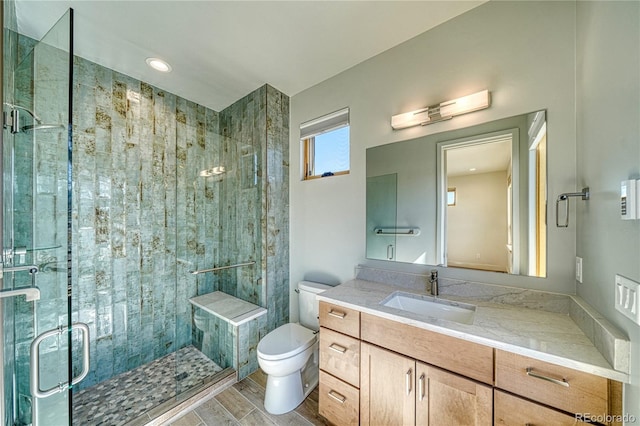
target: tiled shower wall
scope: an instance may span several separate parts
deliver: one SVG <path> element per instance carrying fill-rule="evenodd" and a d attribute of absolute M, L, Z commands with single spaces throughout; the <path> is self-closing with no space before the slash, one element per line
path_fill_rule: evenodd
<path fill-rule="evenodd" d="M 236 296 L 267 308 L 267 314 L 236 329 L 239 348 L 238 372 L 241 379 L 258 368 L 256 351 L 258 342 L 265 334 L 289 320 L 289 253 L 288 249 L 289 233 L 289 177 L 289 98 L 271 86 L 265 85 L 231 105 L 220 113 L 220 129 L 222 134 L 235 141 L 240 149 L 240 164 L 243 169 L 241 181 L 242 192 L 248 187 L 249 166 L 252 154 L 256 155 L 257 188 L 260 192 L 259 198 L 249 198 L 260 203 L 249 207 L 257 219 L 253 223 L 248 216 L 240 220 L 242 224 L 235 229 L 245 229 L 259 239 L 252 241 L 261 248 L 262 257 L 258 260 L 257 273 L 253 280 L 239 278 Z M 248 242 L 239 244 L 238 250 L 248 250 Z M 233 240 L 232 235 L 225 235 L 223 241 Z M 233 205 L 235 201 L 229 198 L 227 205 Z"/>
<path fill-rule="evenodd" d="M 288 320 L 288 253 L 269 251 L 263 243 L 264 234 L 288 238 L 288 189 L 267 202 L 263 195 L 287 188 L 278 179 L 288 179 L 281 163 L 272 176 L 263 164 L 270 150 L 278 150 L 277 158 L 288 159 L 288 98 L 266 85 L 219 113 L 129 77 L 76 57 L 74 85 L 74 276 L 74 320 L 88 323 L 91 328 L 92 371 L 82 383 L 83 388 L 150 361 L 198 340 L 198 332 L 192 328 L 192 309 L 187 298 L 219 289 L 262 306 L 278 304 L 271 323 Z M 243 372 L 256 367 L 255 350 L 258 339 L 268 331 L 268 325 L 256 321 L 248 337 L 240 339 L 248 359 L 242 363 Z M 191 275 L 188 271 L 255 260 L 257 265 L 211 274 Z M 282 128 L 268 149 L 268 125 L 270 121 Z M 205 176 L 208 169 L 224 166 L 225 174 Z M 279 108 L 267 109 L 267 96 L 277 97 Z M 263 217 L 267 203 L 272 219 Z M 271 285 L 271 277 L 282 280 Z"/>

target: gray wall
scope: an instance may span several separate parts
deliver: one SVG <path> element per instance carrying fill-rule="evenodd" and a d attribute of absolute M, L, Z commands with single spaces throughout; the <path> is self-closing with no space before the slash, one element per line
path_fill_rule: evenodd
<path fill-rule="evenodd" d="M 589 184 L 591 191 L 591 200 L 578 205 L 577 255 L 583 258 L 583 284 L 577 284 L 577 292 L 607 318 L 627 333 L 631 339 L 631 384 L 625 387 L 625 411 L 640 419 L 640 327 L 614 309 L 614 274 L 619 274 L 640 282 L 640 220 L 624 221 L 619 218 L 619 201 L 620 181 L 640 176 L 640 2 L 577 2 L 577 161 L 578 175 L 576 189 Z"/>
<path fill-rule="evenodd" d="M 575 2 L 489 2 L 292 97 L 291 130 L 291 283 L 308 278 L 335 284 L 353 278 L 355 265 L 365 261 L 365 191 L 366 187 L 365 152 L 368 147 L 414 138 L 543 109 L 548 111 L 549 165 L 549 193 L 553 195 L 573 189 L 575 185 L 575 163 L 569 159 L 575 158 Z M 350 106 L 351 124 L 351 169 L 348 175 L 301 182 L 299 129 L 300 123 L 346 106 Z M 548 278 L 516 277 L 486 272 L 448 270 L 441 275 L 568 293 L 575 292 L 573 259 L 575 255 L 575 226 L 567 229 L 549 229 Z M 492 106 L 488 109 L 427 126 L 395 131 L 390 128 L 390 116 L 482 90 L 489 89 L 492 93 Z M 292 315 L 295 315 L 296 297 L 292 292 Z"/>

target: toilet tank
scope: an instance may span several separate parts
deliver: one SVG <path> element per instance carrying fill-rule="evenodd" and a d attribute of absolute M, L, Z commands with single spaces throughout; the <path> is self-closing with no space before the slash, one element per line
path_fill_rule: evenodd
<path fill-rule="evenodd" d="M 302 326 L 314 330 L 319 330 L 319 322 L 318 318 L 319 312 L 319 303 L 316 299 L 316 295 L 331 288 L 331 286 L 324 284 L 307 281 L 298 282 L 299 298 L 299 321 Z"/>

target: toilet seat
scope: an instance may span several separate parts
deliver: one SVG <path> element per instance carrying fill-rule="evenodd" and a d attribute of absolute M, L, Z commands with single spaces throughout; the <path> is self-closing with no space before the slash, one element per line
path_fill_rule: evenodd
<path fill-rule="evenodd" d="M 269 333 L 259 341 L 257 349 L 258 357 L 267 360 L 279 360 L 291 357 L 303 351 L 313 345 L 316 340 L 316 336 L 314 332 L 296 323 L 289 323 L 281 326 Z"/>

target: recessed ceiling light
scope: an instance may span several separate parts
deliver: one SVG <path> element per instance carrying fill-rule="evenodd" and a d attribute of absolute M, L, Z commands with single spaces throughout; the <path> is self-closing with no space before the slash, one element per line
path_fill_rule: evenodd
<path fill-rule="evenodd" d="M 478 170 L 475 168 L 470 168 L 469 171 L 473 171 L 471 172 Z"/>
<path fill-rule="evenodd" d="M 161 59 L 157 58 L 146 58 L 146 63 L 151 67 L 158 71 L 163 72 L 169 72 L 173 69 L 172 68 L 167 62 Z"/>

